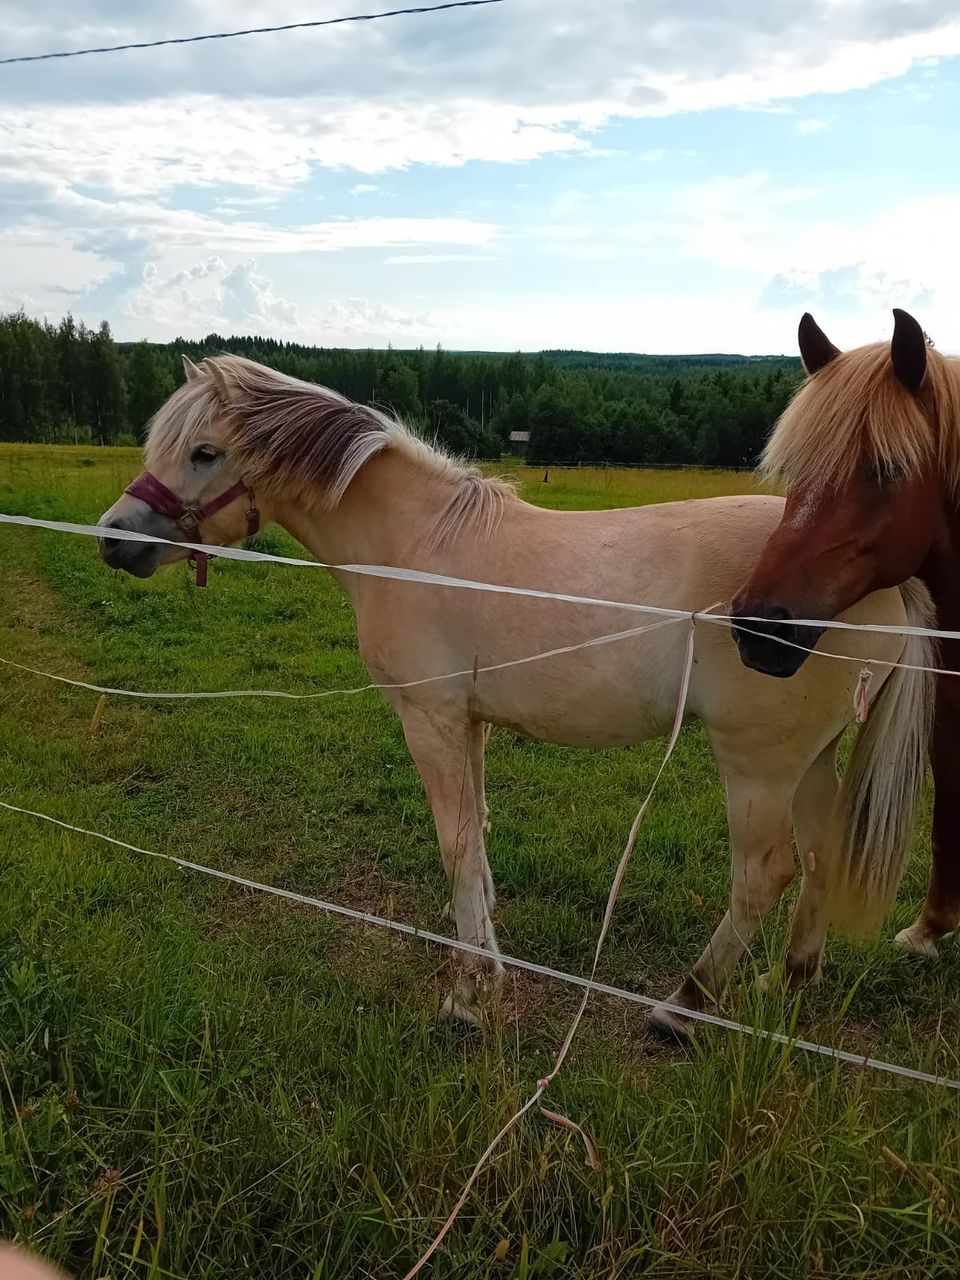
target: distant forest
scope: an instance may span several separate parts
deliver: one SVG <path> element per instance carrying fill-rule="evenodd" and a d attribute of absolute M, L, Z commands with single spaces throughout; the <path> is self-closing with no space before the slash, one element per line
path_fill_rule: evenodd
<path fill-rule="evenodd" d="M 181 353 L 195 360 L 224 351 L 245 355 L 298 377 L 326 385 L 355 400 L 391 410 L 419 432 L 458 453 L 489 460 L 520 451 L 510 440 L 511 432 L 530 432 L 526 455 L 533 462 L 750 467 L 800 378 L 800 360 L 784 357 L 747 357 L 734 355 L 670 356 L 553 351 L 535 354 L 321 348 L 263 338 L 209 335 L 201 341 L 178 339 L 170 344 L 116 343 L 106 323 L 92 330 L 68 316 L 55 326 L 18 313 L 0 316 L 0 440 L 137 445 L 153 412 L 182 380 Z"/>

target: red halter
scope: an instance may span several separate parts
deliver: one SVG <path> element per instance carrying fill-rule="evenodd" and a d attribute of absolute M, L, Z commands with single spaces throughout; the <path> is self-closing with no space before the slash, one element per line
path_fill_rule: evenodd
<path fill-rule="evenodd" d="M 202 543 L 200 528 L 204 520 L 217 513 L 245 494 L 250 498 L 247 513 L 247 537 L 253 536 L 260 528 L 260 512 L 256 506 L 254 492 L 241 481 L 232 486 L 222 494 L 199 507 L 189 506 L 177 495 L 148 471 L 142 473 L 125 489 L 126 493 L 144 502 L 152 511 L 174 521 L 189 542 Z M 188 562 L 195 568 L 197 587 L 206 587 L 209 556 L 200 550 L 191 554 Z"/>

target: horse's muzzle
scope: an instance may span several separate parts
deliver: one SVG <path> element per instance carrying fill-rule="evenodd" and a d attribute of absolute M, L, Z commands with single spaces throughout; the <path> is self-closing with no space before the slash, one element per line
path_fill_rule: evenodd
<path fill-rule="evenodd" d="M 124 571 L 139 578 L 147 578 L 153 575 L 159 566 L 161 546 L 154 544 L 110 537 L 108 530 L 113 529 L 126 529 L 130 528 L 120 519 L 104 519 L 99 523 L 107 532 L 106 536 L 98 539 L 99 554 L 102 560 L 111 568 Z"/>
<path fill-rule="evenodd" d="M 733 609 L 733 633 L 743 664 L 757 672 L 779 678 L 790 678 L 801 668 L 823 632 L 823 628 L 800 627 L 796 625 L 793 613 L 782 605 L 767 605 L 762 607 L 744 606 L 737 607 L 736 602 Z"/>

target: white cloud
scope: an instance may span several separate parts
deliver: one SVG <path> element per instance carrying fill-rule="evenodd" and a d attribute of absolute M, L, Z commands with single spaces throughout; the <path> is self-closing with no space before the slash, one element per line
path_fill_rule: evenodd
<path fill-rule="evenodd" d="M 432 100 L 463 98 L 465 84 L 480 101 L 514 102 L 520 108 L 602 102 L 635 109 L 695 109 L 716 105 L 753 105 L 787 97 L 859 87 L 902 72 L 914 61 L 925 65 L 958 51 L 957 12 L 952 0 L 890 0 L 882 5 L 862 0 L 751 0 L 722 4 L 698 0 L 609 0 L 596 12 L 573 0 L 525 0 L 524 4 L 438 14 L 151 51 L 26 68 L 5 76 L 0 91 L 16 101 L 26 93 L 52 102 L 97 97 L 103 101 L 167 97 L 202 89 L 229 98 L 314 97 L 319 83 L 331 97 L 395 103 L 423 97 L 425 85 Z M 81 11 L 64 0 L 6 0 L 6 52 L 14 53 L 236 28 L 247 9 L 251 18 L 264 16 L 230 0 L 172 0 L 163 6 L 125 5 L 118 0 L 87 0 Z M 311 20 L 318 16 L 315 0 L 286 0 L 284 21 Z"/>
<path fill-rule="evenodd" d="M 126 105 L 14 107 L 5 111 L 0 139 L 1 177 L 54 181 L 125 197 L 157 195 L 185 186 L 212 188 L 232 187 L 273 194 L 294 189 L 308 181 L 313 167 L 346 168 L 370 174 L 417 164 L 460 165 L 472 160 L 520 162 L 551 153 L 587 150 L 589 143 L 558 121 L 518 120 L 515 108 L 471 100 L 446 105 L 427 101 L 391 107 L 371 102 L 282 99 L 251 101 L 192 96 Z M 354 186 L 354 194 L 373 191 L 373 183 Z"/>
<path fill-rule="evenodd" d="M 58 238 L 53 242 L 48 235 L 29 228 L 0 229 L 0 310 L 8 311 L 23 308 L 35 314 L 60 316 L 74 304 L 74 300 L 108 281 L 117 271 L 117 264 L 94 251 L 81 249 Z"/>
<path fill-rule="evenodd" d="M 309 305 L 268 261 L 278 255 L 384 249 L 390 266 L 482 258 L 510 237 L 496 190 L 471 190 L 458 200 L 473 216 L 448 216 L 433 203 L 421 205 L 436 217 L 358 218 L 305 214 L 303 196 L 320 169 L 347 175 L 336 187 L 369 199 L 362 209 L 380 213 L 381 174 L 423 166 L 522 163 L 548 157 L 596 158 L 611 154 L 599 132 L 611 122 L 730 107 L 785 114 L 784 134 L 810 135 L 810 153 L 830 118 L 797 111 L 807 97 L 875 85 L 917 67 L 933 76 L 940 59 L 960 53 L 960 17 L 952 0 L 808 0 L 726 0 L 611 0 L 593 11 L 576 0 L 526 0 L 520 4 L 232 41 L 11 68 L 0 79 L 0 302 L 18 299 L 52 313 L 108 281 L 132 320 L 189 328 L 271 324 L 290 333 L 332 333 L 331 323 L 359 340 L 431 327 L 416 308 L 345 297 Z M 600 267 L 612 258 L 709 265 L 738 278 L 738 307 L 805 287 L 867 307 L 908 284 L 946 317 L 949 293 L 960 288 L 953 250 L 960 197 L 903 200 L 864 219 L 847 219 L 806 190 L 775 190 L 762 173 L 739 175 L 622 201 L 640 217 L 607 231 L 616 198 L 597 191 L 581 171 L 552 208 L 537 208 L 527 235 L 552 255 Z M 161 7 L 88 0 L 80 12 L 66 0 L 6 0 L 6 54 L 229 28 L 263 20 L 263 13 L 235 0 L 171 0 Z M 539 323 L 566 346 L 583 327 L 561 307 L 515 306 L 499 292 L 501 311 Z M 651 190 L 678 153 L 653 145 L 635 154 Z M 623 345 L 629 313 L 586 301 L 583 310 Z M 284 20 L 315 18 L 316 0 L 288 0 Z M 924 94 L 926 82 L 890 86 L 891 92 Z M 573 325 L 567 341 L 555 328 L 564 315 Z M 700 306 L 692 330 L 715 312 Z M 756 333 L 776 334 L 769 314 Z"/>
<path fill-rule="evenodd" d="M 641 298 L 591 297 L 514 300 L 508 309 L 485 303 L 472 303 L 469 309 L 434 310 L 433 317 L 446 347 L 466 346 L 499 350 L 531 349 L 530 334 L 537 334 L 537 346 L 654 353 L 707 352 L 797 354 L 797 325 L 803 309 L 796 304 L 760 309 L 752 282 L 720 296 L 646 291 Z M 865 306 L 852 315 L 817 310 L 817 317 L 833 341 L 844 348 L 891 336 L 892 318 L 888 307 Z M 917 306 L 913 312 L 943 351 L 960 351 L 960 325 L 948 306 Z"/>
<path fill-rule="evenodd" d="M 933 299 L 933 290 L 920 282 L 906 277 L 895 277 L 883 270 L 864 261 L 839 264 L 823 270 L 793 269 L 776 275 L 767 282 L 761 300 L 762 305 L 778 306 L 786 304 L 805 307 L 819 303 L 834 312 L 876 307 L 890 309 L 894 306 L 906 307 L 930 305 Z"/>
<path fill-rule="evenodd" d="M 497 238 L 500 229 L 494 223 L 459 217 L 331 218 L 324 221 L 281 226 L 238 218 L 229 220 L 188 209 L 172 208 L 155 200 L 127 199 L 111 201 L 78 194 L 65 185 L 51 183 L 45 188 L 36 187 L 31 200 L 9 202 L 19 217 L 11 226 L 39 242 L 68 242 L 81 248 L 106 247 L 119 256 L 130 246 L 206 248 L 216 246 L 225 251 L 248 253 L 334 252 L 351 249 L 388 248 L 422 245 L 487 246 Z M 15 197 L 18 184 L 9 184 Z"/>
<path fill-rule="evenodd" d="M 836 317 L 847 346 L 870 339 L 869 327 L 887 324 L 891 306 L 915 307 L 927 330 L 948 347 L 960 346 L 960 321 L 955 300 L 960 293 L 960 260 L 955 253 L 956 229 L 960 224 L 960 193 L 899 199 L 877 208 L 872 214 L 846 213 L 824 206 L 817 192 L 800 187 L 778 189 L 760 172 L 733 179 L 715 179 L 686 187 L 673 194 L 654 216 L 621 227 L 587 249 L 615 260 L 627 250 L 639 248 L 672 261 L 702 263 L 740 275 L 737 296 L 763 319 L 780 310 L 795 325 L 803 308 L 816 302 Z M 777 330 L 774 325 L 754 350 L 770 350 Z M 745 316 L 737 321 L 744 333 L 757 332 L 758 324 Z M 710 314 L 709 304 L 702 311 L 698 300 L 697 314 Z M 726 323 L 717 332 L 730 332 Z"/>
<path fill-rule="evenodd" d="M 677 156 L 685 158 L 696 158 L 699 153 L 694 149 L 684 149 L 673 151 L 667 148 L 652 148 L 639 153 L 636 158 L 645 163 L 658 163 L 672 156 Z"/>
<path fill-rule="evenodd" d="M 291 301 L 277 295 L 268 277 L 255 268 L 253 259 L 377 250 L 438 249 L 442 256 L 483 256 L 500 234 L 497 225 L 468 218 L 334 218 L 302 225 L 278 226 L 240 217 L 228 219 L 140 199 L 103 200 L 80 194 L 58 184 L 26 186 L 13 183 L 9 204 L 21 218 L 12 227 L 0 228 L 0 307 L 57 317 L 69 307 L 84 315 L 83 296 L 112 277 L 119 331 L 151 334 L 240 329 L 302 337 L 320 333 L 335 339 L 369 333 L 369 340 L 393 340 L 405 327 L 404 308 L 375 310 L 375 303 L 340 302 L 325 317 L 303 317 Z M 161 271 L 157 263 L 191 264 Z M 17 190 L 31 191 L 31 199 L 17 201 Z"/>
<path fill-rule="evenodd" d="M 232 195 L 212 207 L 210 212 L 215 215 L 236 219 L 251 209 L 266 209 L 275 208 L 280 202 L 280 197 L 275 195 L 265 195 L 241 197 L 236 195 Z M 322 200 L 321 196 L 314 196 L 314 200 Z"/>
<path fill-rule="evenodd" d="M 558 152 L 590 151 L 593 132 L 614 117 L 658 116 L 723 107 L 763 108 L 815 94 L 861 88 L 904 73 L 913 65 L 960 52 L 960 17 L 949 0 L 873 5 L 857 2 L 750 0 L 734 6 L 679 0 L 666 10 L 657 0 L 608 0 L 599 22 L 575 0 L 526 0 L 526 4 L 233 41 L 13 69 L 0 81 L 0 95 L 7 95 L 0 163 L 124 194 L 159 193 L 180 185 L 289 189 L 305 182 L 313 166 L 340 167 L 371 175 L 416 164 L 460 165 L 468 161 L 519 162 Z M 235 5 L 224 0 L 183 0 L 154 11 L 102 1 L 90 7 L 82 27 L 68 5 L 7 2 L 8 51 L 150 36 L 152 31 L 213 29 L 238 22 Z M 300 0 L 291 11 L 314 17 L 314 6 Z"/>
<path fill-rule="evenodd" d="M 259 268 L 255 259 L 246 259 L 230 266 L 215 254 L 165 277 L 152 262 L 145 266 L 139 286 L 128 295 L 122 308 L 128 330 L 148 322 L 153 332 L 169 339 L 181 333 L 249 333 L 310 342 L 351 342 L 382 346 L 397 340 L 411 341 L 410 334 L 432 331 L 429 316 L 363 298 L 326 298 L 315 310 L 305 311 L 292 301 L 279 295 L 271 278 Z"/>

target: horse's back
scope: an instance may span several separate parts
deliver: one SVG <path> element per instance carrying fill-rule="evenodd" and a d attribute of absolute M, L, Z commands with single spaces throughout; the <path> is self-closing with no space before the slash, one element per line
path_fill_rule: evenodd
<path fill-rule="evenodd" d="M 376 594 L 390 605 L 372 609 L 360 631 L 368 661 L 374 632 L 382 660 L 374 663 L 378 678 L 397 682 L 476 667 L 481 674 L 414 690 L 408 696 L 452 702 L 467 697 L 478 716 L 538 739 L 571 745 L 616 746 L 657 736 L 668 728 L 675 708 L 689 623 L 681 619 L 639 636 L 578 648 L 602 636 L 666 621 L 637 611 L 503 594 L 376 583 Z M 774 496 L 744 495 L 603 511 L 560 513 L 510 503 L 498 532 L 483 544 L 465 540 L 422 567 L 450 575 L 551 592 L 695 613 L 715 606 L 723 614 L 780 520 L 784 501 Z M 759 675 L 741 665 L 728 625 L 699 622 L 688 709 L 715 731 L 754 732 L 767 742 L 795 731 L 818 742 L 826 734 L 834 736 L 850 718 L 858 666 L 840 662 L 812 662 L 789 682 Z M 898 593 L 888 591 L 858 606 L 858 620 L 897 625 L 904 617 Z M 856 634 L 851 656 L 867 656 L 871 639 Z M 523 659 L 567 646 L 574 651 L 530 662 Z"/>

